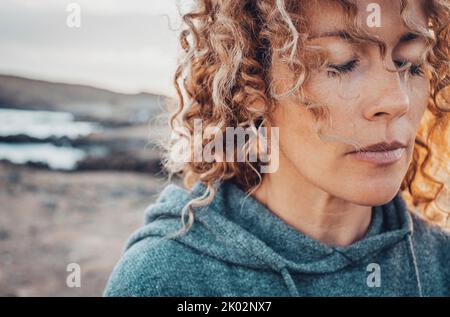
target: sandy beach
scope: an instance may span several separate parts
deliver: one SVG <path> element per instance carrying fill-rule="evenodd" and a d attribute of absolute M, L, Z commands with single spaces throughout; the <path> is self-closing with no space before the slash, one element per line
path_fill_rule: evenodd
<path fill-rule="evenodd" d="M 59 172 L 1 163 L 0 171 L 0 296 L 100 296 L 102 292 L 109 274 L 120 256 L 127 238 L 135 230 L 142 225 L 145 208 L 152 203 L 167 181 L 163 178 L 141 173 L 107 171 Z M 66 270 L 68 263 L 79 263 L 81 270 L 81 288 L 67 288 L 66 279 L 69 274 Z"/>

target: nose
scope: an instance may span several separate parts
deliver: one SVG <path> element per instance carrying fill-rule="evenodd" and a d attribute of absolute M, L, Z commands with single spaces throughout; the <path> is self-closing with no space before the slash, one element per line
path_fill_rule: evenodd
<path fill-rule="evenodd" d="M 384 68 L 380 72 L 380 76 L 374 76 L 370 90 L 373 95 L 373 98 L 371 98 L 374 102 L 369 103 L 368 107 L 364 109 L 364 117 L 370 121 L 374 121 L 383 119 L 389 121 L 404 115 L 409 111 L 410 105 L 410 99 L 404 82 L 401 78 L 402 74 L 390 71 Z"/>

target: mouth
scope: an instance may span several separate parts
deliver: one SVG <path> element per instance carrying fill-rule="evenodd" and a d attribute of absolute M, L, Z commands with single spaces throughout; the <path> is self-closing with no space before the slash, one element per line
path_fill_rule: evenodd
<path fill-rule="evenodd" d="M 359 150 L 352 151 L 346 154 L 350 156 L 355 159 L 379 165 L 388 165 L 393 164 L 401 160 L 404 154 L 407 147 L 405 144 L 398 141 L 395 141 L 391 143 L 384 142 L 378 143 L 363 147 Z"/>

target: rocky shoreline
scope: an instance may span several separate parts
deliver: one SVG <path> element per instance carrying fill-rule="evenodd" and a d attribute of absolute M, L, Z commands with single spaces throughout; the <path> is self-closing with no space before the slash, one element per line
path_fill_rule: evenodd
<path fill-rule="evenodd" d="M 45 82 L 11 76 L 0 76 L 0 108 L 46 111 L 70 113 L 70 119 L 98 124 L 102 129 L 75 138 L 51 136 L 39 138 L 28 134 L 15 133 L 0 136 L 2 149 L 16 155 L 19 148 L 27 154 L 29 149 L 49 145 L 59 151 L 49 153 L 51 157 L 59 157 L 60 149 L 77 149 L 86 154 L 71 170 L 52 170 L 45 161 L 29 161 L 22 164 L 15 164 L 0 159 L 0 296 L 100 296 L 110 273 L 121 254 L 126 241 L 133 231 L 143 225 L 145 209 L 154 201 L 166 183 L 161 165 L 161 151 L 158 145 L 168 134 L 168 125 L 156 123 L 164 103 L 164 97 L 150 94 L 126 95 L 86 86 Z M 71 288 L 66 285 L 67 267 L 71 263 L 77 263 L 81 269 L 81 288 Z M 22 120 L 22 114 L 18 114 L 18 121 L 6 121 L 15 131 L 28 123 Z M 53 134 L 52 124 L 43 126 Z M 27 113 L 32 119 L 34 114 Z"/>
<path fill-rule="evenodd" d="M 61 147 L 68 147 L 80 149 L 87 153 L 87 156 L 77 163 L 73 171 L 96 170 L 111 170 L 152 173 L 162 173 L 162 167 L 161 163 L 162 155 L 159 145 L 144 137 L 149 134 L 151 128 L 146 125 L 140 125 L 138 126 L 128 126 L 109 130 L 76 139 L 72 139 L 65 137 L 52 137 L 43 139 L 39 139 L 25 135 L 4 136 L 0 138 L 0 143 L 11 144 L 39 144 L 46 143 Z M 36 168 L 51 169 L 45 162 L 27 162 L 23 165 Z M 134 136 L 141 133 L 140 137 Z M 129 135 L 131 130 L 133 135 Z M 159 128 L 160 131 L 165 128 Z"/>
<path fill-rule="evenodd" d="M 59 148 L 78 149 L 85 153 L 82 159 L 73 167 L 74 171 L 114 170 L 123 171 L 153 173 L 161 173 L 161 151 L 158 144 L 168 135 L 167 120 L 161 117 L 167 97 L 143 93 L 132 95 L 121 94 L 101 89 L 86 86 L 55 83 L 9 76 L 0 75 L 0 108 L 6 108 L 12 110 L 27 110 L 26 115 L 30 116 L 30 110 L 47 111 L 58 113 L 68 113 L 72 116 L 74 122 L 84 122 L 92 124 L 97 127 L 93 133 L 75 138 L 51 135 L 44 137 L 37 137 L 33 135 L 16 133 L 12 135 L 0 135 L 0 144 L 11 146 L 9 151 L 15 151 L 14 145 L 43 144 L 48 144 Z M 44 169 L 50 169 L 49 164 L 44 161 L 28 161 L 23 164 L 29 167 Z"/>
<path fill-rule="evenodd" d="M 19 166 L 2 162 L 0 166 L 0 199 L 2 203 L 0 209 L 0 286 L 0 296 L 100 296 L 110 273 L 122 253 L 126 240 L 133 231 L 143 225 L 144 213 L 147 206 L 154 201 L 167 182 L 165 178 L 146 173 L 140 173 L 109 171 L 91 171 L 63 172 Z M 66 267 L 70 263 L 78 263 L 81 268 L 81 288 L 68 288 L 65 282 L 67 275 Z"/>

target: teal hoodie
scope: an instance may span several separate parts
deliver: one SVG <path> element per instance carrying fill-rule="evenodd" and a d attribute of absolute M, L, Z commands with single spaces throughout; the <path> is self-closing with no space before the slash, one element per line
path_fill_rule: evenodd
<path fill-rule="evenodd" d="M 283 221 L 255 199 L 247 194 L 231 181 L 218 183 L 218 191 L 212 203 L 206 208 L 195 208 L 195 223 L 187 233 L 174 239 L 163 238 L 180 228 L 181 211 L 188 201 L 203 194 L 206 187 L 198 181 L 190 192 L 174 184 L 167 185 L 157 200 L 146 210 L 145 225 L 130 237 L 122 257 L 112 272 L 103 296 L 336 296 L 450 296 L 450 233 L 427 223 L 408 211 L 400 194 L 387 204 L 373 207 L 371 223 L 363 239 L 345 247 L 333 247 L 306 236 Z"/>

